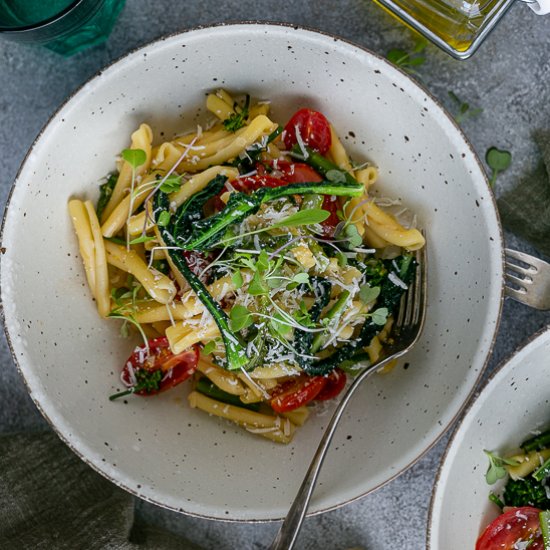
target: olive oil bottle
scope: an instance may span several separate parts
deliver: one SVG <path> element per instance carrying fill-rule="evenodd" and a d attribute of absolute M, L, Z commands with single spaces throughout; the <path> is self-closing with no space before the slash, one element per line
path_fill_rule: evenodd
<path fill-rule="evenodd" d="M 505 14 L 515 0 L 373 0 L 379 5 L 410 27 L 419 32 L 456 58 L 464 59 L 472 55 L 488 34 Z M 548 13 L 550 9 L 550 0 L 537 0 L 528 4 L 536 12 L 540 14 Z"/>

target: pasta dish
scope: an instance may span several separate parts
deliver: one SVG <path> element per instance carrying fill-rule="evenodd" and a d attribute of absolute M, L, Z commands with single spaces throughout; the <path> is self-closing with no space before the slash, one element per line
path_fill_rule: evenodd
<path fill-rule="evenodd" d="M 122 367 L 121 382 L 125 389 L 111 396 L 111 401 L 130 394 L 145 396 L 161 393 L 188 379 L 190 386 L 189 405 L 239 424 L 248 431 L 285 444 L 309 416 L 308 404 L 333 398 L 345 387 L 347 375 L 357 372 L 357 365 L 378 360 L 391 334 L 392 320 L 416 267 L 411 252 L 424 246 L 424 238 L 396 201 L 374 199 L 370 190 L 377 178 L 377 169 L 370 163 L 359 165 L 352 162 L 331 123 L 319 112 L 303 107 L 282 127 L 269 118 L 269 101 L 252 103 L 248 95 L 239 102 L 223 89 L 207 95 L 206 107 L 216 117 L 212 124 L 155 145 L 151 128 L 144 123 L 132 134 L 130 147 L 122 151 L 115 170 L 101 186 L 98 203 L 73 198 L 68 203 L 89 287 L 101 317 L 123 320 L 122 331 L 141 335 L 142 340 Z"/>

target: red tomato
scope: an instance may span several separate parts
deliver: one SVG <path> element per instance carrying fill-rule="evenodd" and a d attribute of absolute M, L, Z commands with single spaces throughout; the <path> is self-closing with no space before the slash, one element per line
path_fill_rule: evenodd
<path fill-rule="evenodd" d="M 339 219 L 337 213 L 339 204 L 337 198 L 333 196 L 325 196 L 322 207 L 322 209 L 327 211 L 331 214 L 326 220 L 321 223 L 324 229 L 326 235 L 331 237 L 334 235 L 334 231 L 340 220 Z"/>
<path fill-rule="evenodd" d="M 273 169 L 272 175 L 276 176 L 288 183 L 319 182 L 324 179 L 310 166 L 304 163 L 293 163 L 282 160 L 276 160 L 269 163 Z"/>
<path fill-rule="evenodd" d="M 343 389 L 345 387 L 347 378 L 345 373 L 340 369 L 336 367 L 330 374 L 326 376 L 326 383 L 315 399 L 318 400 L 328 400 L 333 398 L 339 394 Z"/>
<path fill-rule="evenodd" d="M 476 543 L 476 550 L 514 550 L 517 542 L 533 541 L 529 546 L 529 550 L 544 550 L 543 540 L 539 528 L 539 514 L 540 510 L 532 507 L 521 507 L 519 508 L 511 508 L 494 520 L 485 530 Z"/>
<path fill-rule="evenodd" d="M 271 406 L 275 412 L 280 413 L 291 411 L 304 405 L 316 398 L 327 382 L 327 378 L 323 376 L 311 376 L 304 374 L 295 379 L 280 385 L 272 395 Z"/>
<path fill-rule="evenodd" d="M 169 389 L 186 380 L 195 372 L 199 357 L 199 346 L 194 346 L 176 355 L 170 351 L 168 340 L 165 336 L 149 340 L 149 353 L 148 355 L 145 346 L 138 346 L 126 362 L 122 372 L 121 379 L 127 387 L 132 388 L 140 378 L 139 371 L 147 371 L 147 373 L 153 373 L 160 370 L 162 374 L 158 387 L 150 389 L 138 389 L 133 393 L 144 396 L 152 395 Z"/>
<path fill-rule="evenodd" d="M 304 144 L 324 155 L 329 150 L 331 143 L 331 131 L 329 122 L 324 115 L 319 112 L 310 109 L 304 108 L 295 113 L 284 128 L 283 139 L 286 148 L 291 149 L 298 141 L 296 135 L 299 134 Z"/>
<path fill-rule="evenodd" d="M 230 184 L 235 190 L 250 193 L 264 187 L 272 188 L 286 185 L 287 182 L 281 180 L 281 179 L 267 175 L 261 175 L 257 174 L 257 175 L 234 179 Z"/>

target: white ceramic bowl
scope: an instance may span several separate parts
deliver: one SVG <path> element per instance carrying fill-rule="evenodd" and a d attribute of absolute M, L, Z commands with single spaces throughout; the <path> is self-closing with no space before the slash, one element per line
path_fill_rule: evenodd
<path fill-rule="evenodd" d="M 97 181 L 113 168 L 114 155 L 127 146 L 130 132 L 146 120 L 158 136 L 193 128 L 207 91 L 220 86 L 272 100 L 274 120 L 284 121 L 294 110 L 304 105 L 322 110 L 335 125 L 355 159 L 372 159 L 380 168 L 380 187 L 387 196 L 402 198 L 427 230 L 430 264 L 428 321 L 421 341 L 398 369 L 370 380 L 351 404 L 327 459 L 309 512 L 322 512 L 362 496 L 402 472 L 434 443 L 461 410 L 483 369 L 494 340 L 502 299 L 502 237 L 493 197 L 476 156 L 453 121 L 435 101 L 410 78 L 384 60 L 347 42 L 309 30 L 279 25 L 243 24 L 200 29 L 165 38 L 124 57 L 84 85 L 54 116 L 33 145 L 16 180 L 4 222 L 1 285 L 6 328 L 13 355 L 36 404 L 62 438 L 83 459 L 118 485 L 156 504 L 204 517 L 239 520 L 268 520 L 284 517 L 328 418 L 315 416 L 288 447 L 265 441 L 187 407 L 184 387 L 154 399 L 131 399 L 127 405 L 106 400 L 118 383 L 118 374 L 130 347 L 111 322 L 101 321 L 90 298 L 66 206 L 70 196 L 97 198 Z"/>
<path fill-rule="evenodd" d="M 491 490 L 498 492 L 504 485 L 503 481 L 493 486 L 486 485 L 485 478 L 488 462 L 483 450 L 488 449 L 503 453 L 512 450 L 534 430 L 546 427 L 550 417 L 550 327 L 534 337 L 502 365 L 473 402 L 451 439 L 437 477 L 432 499 L 428 531 L 428 545 L 431 550 L 457 550 L 474 549 L 477 538 L 489 523 L 498 516 L 498 508 L 487 500 Z"/>

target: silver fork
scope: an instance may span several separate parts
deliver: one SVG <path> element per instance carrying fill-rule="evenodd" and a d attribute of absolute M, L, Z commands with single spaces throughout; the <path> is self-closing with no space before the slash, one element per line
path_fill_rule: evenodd
<path fill-rule="evenodd" d="M 426 253 L 425 248 L 415 254 L 418 265 L 416 272 L 415 279 L 403 297 L 392 334 L 393 344 L 386 348 L 387 357 L 365 368 L 351 384 L 336 408 L 321 440 L 302 483 L 285 519 L 269 550 L 292 550 L 305 516 L 325 456 L 342 415 L 352 396 L 364 380 L 389 362 L 403 355 L 410 350 L 417 341 L 423 329 L 426 309 L 427 285 L 427 274 Z"/>
<path fill-rule="evenodd" d="M 550 310 L 550 264 L 544 261 L 524 253 L 509 249 L 505 249 L 505 295 L 531 307 L 542 310 Z"/>

